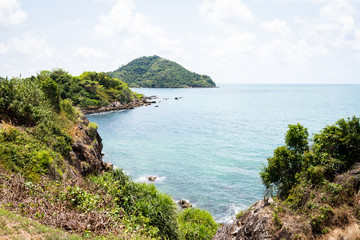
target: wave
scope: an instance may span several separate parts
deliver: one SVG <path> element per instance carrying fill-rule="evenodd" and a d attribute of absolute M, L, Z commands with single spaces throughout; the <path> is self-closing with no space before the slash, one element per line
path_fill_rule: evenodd
<path fill-rule="evenodd" d="M 231 224 L 235 221 L 236 217 L 236 214 L 240 212 L 242 210 L 244 210 L 248 207 L 242 204 L 239 205 L 235 204 L 230 204 L 227 209 L 226 212 L 225 216 L 219 217 L 215 219 L 217 223 L 218 222 L 226 224 Z"/>

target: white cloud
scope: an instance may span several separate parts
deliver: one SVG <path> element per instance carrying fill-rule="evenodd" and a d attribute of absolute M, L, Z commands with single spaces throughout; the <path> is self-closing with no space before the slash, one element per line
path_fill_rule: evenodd
<path fill-rule="evenodd" d="M 278 33 L 282 36 L 285 36 L 291 33 L 291 30 L 287 27 L 287 23 L 283 21 L 276 19 L 276 20 L 269 22 L 261 22 L 260 25 L 262 28 L 270 32 L 273 32 Z"/>
<path fill-rule="evenodd" d="M 253 51 L 254 47 L 253 43 L 256 37 L 255 35 L 247 32 L 242 33 L 233 34 L 223 38 L 216 38 L 214 35 L 204 41 L 204 47 L 203 51 L 215 57 L 219 56 L 223 56 L 243 54 L 249 53 Z"/>
<path fill-rule="evenodd" d="M 113 46 L 123 53 L 138 57 L 137 55 L 151 52 L 151 54 L 168 53 L 175 55 L 181 53 L 182 51 L 179 47 L 180 41 L 170 38 L 163 29 L 150 23 L 150 20 L 144 15 L 138 12 L 134 3 L 133 0 L 117 0 L 110 11 L 107 15 L 101 15 L 99 18 L 99 23 L 95 27 L 95 32 L 99 35 L 112 41 Z"/>
<path fill-rule="evenodd" d="M 15 0 L 1 0 L 0 3 L 0 28 L 6 28 L 12 25 L 16 25 L 21 23 L 21 22 L 27 18 L 27 14 L 22 10 L 20 8 L 20 4 Z"/>
<path fill-rule="evenodd" d="M 95 26 L 95 30 L 97 34 L 107 37 L 110 37 L 117 33 L 123 33 L 138 34 L 147 37 L 151 37 L 155 38 L 160 37 L 164 37 L 165 33 L 162 29 L 156 26 L 150 24 L 148 19 L 143 15 L 137 12 L 133 0 L 117 0 L 113 7 L 108 15 L 101 15 L 99 18 L 100 24 Z"/>
<path fill-rule="evenodd" d="M 278 39 L 276 39 L 270 43 L 266 44 L 258 49 L 258 54 L 261 60 L 265 62 L 272 63 L 288 63 L 305 64 L 307 60 L 311 57 L 315 56 L 319 56 L 328 54 L 328 49 L 323 46 L 312 46 L 304 39 L 294 42 Z"/>
<path fill-rule="evenodd" d="M 310 27 L 309 35 L 313 36 L 318 40 L 323 41 L 325 44 L 340 48 L 344 47 L 348 47 L 356 49 L 359 41 L 360 41 L 360 37 L 358 33 L 360 29 L 355 20 L 356 11 L 349 1 L 343 0 L 331 0 L 326 3 L 323 7 L 321 7 L 319 16 L 313 23 L 309 23 Z"/>
<path fill-rule="evenodd" d="M 201 14 L 205 16 L 212 22 L 216 24 L 222 25 L 224 20 L 233 18 L 245 20 L 250 21 L 254 20 L 254 17 L 251 11 L 247 7 L 241 0 L 216 0 L 212 1 L 208 0 L 204 0 L 202 4 L 199 9 Z"/>
<path fill-rule="evenodd" d="M 78 56 L 87 58 L 91 58 L 100 59 L 105 58 L 109 55 L 108 54 L 100 49 L 91 48 L 89 47 L 84 46 L 77 48 L 75 55 L 76 56 Z"/>
<path fill-rule="evenodd" d="M 7 53 L 8 49 L 8 46 L 4 44 L 0 43 L 0 54 L 2 54 Z"/>
<path fill-rule="evenodd" d="M 26 33 L 21 37 L 10 40 L 9 45 L 9 49 L 17 53 L 25 54 L 34 56 L 36 58 L 48 58 L 52 57 L 55 51 L 54 48 L 50 47 L 47 41 L 47 37 L 46 35 L 40 36 L 36 36 L 33 34 L 29 32 L 30 33 Z"/>

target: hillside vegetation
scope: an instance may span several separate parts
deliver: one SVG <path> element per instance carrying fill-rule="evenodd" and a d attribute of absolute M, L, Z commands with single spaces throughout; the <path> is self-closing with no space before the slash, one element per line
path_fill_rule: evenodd
<path fill-rule="evenodd" d="M 299 124 L 290 125 L 285 137 L 286 145 L 275 149 L 273 157 L 268 159 L 268 164 L 260 174 L 269 194 L 276 193 L 278 200 L 278 204 L 275 208 L 274 218 L 278 228 L 287 228 L 285 217 L 301 216 L 301 221 L 297 221 L 297 224 L 289 229 L 293 236 L 306 239 L 313 237 L 319 238 L 338 228 L 346 229 L 354 224 L 359 228 L 360 212 L 359 202 L 360 198 L 360 127 L 359 118 L 354 117 L 337 121 L 335 125 L 327 126 L 319 133 L 314 135 L 312 140 L 313 144 L 309 146 L 308 130 Z M 356 231 L 357 235 L 357 239 L 360 239 L 360 231 Z M 324 238 L 329 239 L 329 236 Z"/>
<path fill-rule="evenodd" d="M 131 91 L 127 84 L 102 72 L 101 73 L 93 72 L 85 72 L 78 76 L 72 76 L 63 70 L 61 69 L 55 69 L 51 71 L 43 71 L 35 77 L 30 78 L 34 81 L 40 82 L 42 88 L 46 90 L 46 93 L 55 94 L 53 93 L 59 94 L 61 99 L 69 99 L 77 106 L 81 108 L 97 108 L 109 105 L 113 102 L 124 102 L 128 103 L 143 96 Z M 55 99 L 58 99 L 58 96 L 51 96 Z M 56 88 L 57 85 L 58 91 Z"/>
<path fill-rule="evenodd" d="M 285 145 L 275 149 L 272 157 L 267 160 L 267 164 L 262 170 L 260 174 L 262 181 L 266 188 L 266 194 L 263 200 L 257 202 L 248 209 L 238 213 L 236 221 L 233 225 L 221 227 L 213 240 L 236 238 L 253 240 L 262 239 L 290 240 L 297 239 L 310 240 L 315 239 L 332 240 L 347 239 L 355 240 L 360 239 L 360 126 L 359 118 L 354 117 L 346 119 L 341 119 L 333 125 L 327 126 L 311 139 L 306 128 L 299 124 L 290 125 L 285 137 Z"/>
<path fill-rule="evenodd" d="M 115 77 L 129 84 L 130 87 L 159 88 L 180 88 L 197 87 L 201 88 L 216 87 L 216 85 L 210 77 L 205 75 L 200 75 L 190 71 L 175 62 L 155 56 L 151 56 L 149 57 L 141 57 L 134 60 L 112 72 L 108 72 L 110 76 Z"/>
<path fill-rule="evenodd" d="M 9 238 L 25 236 L 35 238 L 61 239 L 59 231 L 51 229 L 58 228 L 73 234 L 68 238 L 113 239 L 191 239 L 187 236 L 196 236 L 195 239 L 207 239 L 215 233 L 217 225 L 208 213 L 199 215 L 202 221 L 194 220 L 192 226 L 186 226 L 182 221 L 191 221 L 195 216 L 180 217 L 187 213 L 179 209 L 171 197 L 158 191 L 154 185 L 134 182 L 119 169 L 114 170 L 102 161 L 101 156 L 102 143 L 96 129 L 97 125 L 88 121 L 78 108 L 73 106 L 73 102 L 79 106 L 90 107 L 116 100 L 124 100 L 136 97 L 124 84 L 101 73 L 85 73 L 78 77 L 73 77 L 61 70 L 55 70 L 51 72 L 41 72 L 38 76 L 25 79 L 0 79 L 0 222 L 5 215 L 21 227 L 27 228 L 20 233 L 10 225 L 6 224 L 0 229 L 0 233 Z M 28 218 L 40 223 L 33 225 L 26 224 Z M 26 218 L 14 217 L 13 213 L 21 215 Z M 70 96 L 67 91 L 73 92 Z"/>

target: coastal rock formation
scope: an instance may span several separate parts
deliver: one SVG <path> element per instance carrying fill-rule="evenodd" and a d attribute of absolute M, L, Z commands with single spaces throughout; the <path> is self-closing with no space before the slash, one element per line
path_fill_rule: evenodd
<path fill-rule="evenodd" d="M 273 210 L 269 206 L 270 201 L 266 200 L 262 200 L 257 202 L 238 219 L 236 219 L 234 223 L 229 225 L 224 225 L 218 230 L 216 234 L 213 238 L 213 240 L 249 240 L 270 239 L 279 240 L 281 239 L 288 240 L 292 239 L 291 234 L 282 229 L 278 232 L 274 231 Z"/>
<path fill-rule="evenodd" d="M 124 103 L 117 102 L 113 102 L 110 104 L 106 106 L 99 108 L 94 108 L 82 109 L 82 111 L 84 114 L 88 114 L 97 113 L 114 111 L 130 109 L 134 109 L 135 107 L 146 106 L 151 104 L 155 102 L 156 104 L 156 101 L 150 101 L 155 98 L 157 98 L 154 96 L 150 96 L 152 97 L 144 97 L 140 99 L 135 99 L 129 102 L 130 103 L 122 102 Z"/>
<path fill-rule="evenodd" d="M 68 162 L 83 176 L 90 174 L 98 174 L 111 167 L 102 161 L 102 154 L 101 152 L 103 147 L 101 138 L 96 129 L 91 129 L 88 127 L 89 123 L 88 119 L 84 116 L 81 117 L 82 122 L 81 122 L 71 131 L 75 131 L 74 141 Z"/>

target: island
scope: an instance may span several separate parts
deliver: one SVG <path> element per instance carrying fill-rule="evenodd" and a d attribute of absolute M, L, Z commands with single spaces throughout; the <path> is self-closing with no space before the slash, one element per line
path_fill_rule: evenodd
<path fill-rule="evenodd" d="M 155 55 L 153 56 L 146 56 L 138 58 L 121 67 L 114 71 L 108 72 L 109 76 L 120 79 L 120 80 L 129 84 L 129 87 L 138 88 L 211 88 L 216 87 L 215 83 L 209 76 L 197 74 L 186 69 L 177 63 Z"/>

